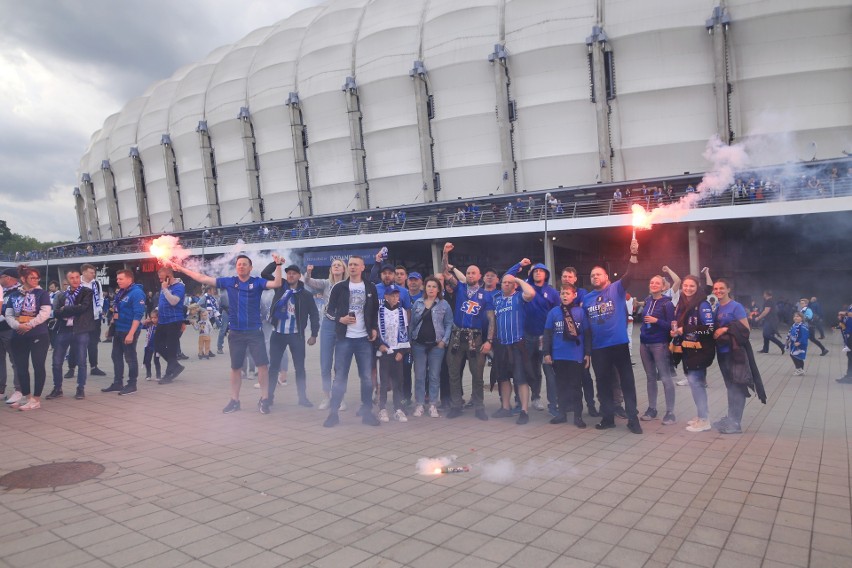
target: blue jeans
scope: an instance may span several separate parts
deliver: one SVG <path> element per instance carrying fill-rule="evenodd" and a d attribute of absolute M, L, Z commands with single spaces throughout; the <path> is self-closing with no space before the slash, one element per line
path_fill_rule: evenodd
<path fill-rule="evenodd" d="M 640 343 L 640 355 L 647 378 L 647 386 L 649 409 L 657 410 L 658 387 L 656 383 L 658 379 L 662 381 L 664 389 L 667 413 L 673 413 L 675 404 L 675 388 L 674 379 L 671 373 L 671 362 L 668 343 Z"/>
<path fill-rule="evenodd" d="M 323 392 L 327 393 L 331 393 L 332 376 L 335 347 L 337 341 L 336 328 L 335 322 L 323 317 L 320 327 L 319 341 L 320 343 L 320 355 L 321 375 Z"/>
<path fill-rule="evenodd" d="M 62 382 L 63 380 L 62 369 L 66 354 L 70 350 L 76 354 L 77 360 L 84 361 L 86 357 L 89 339 L 89 335 L 86 333 L 74 334 L 72 328 L 66 328 L 59 330 L 56 336 L 52 361 L 53 383 L 55 389 L 62 390 Z M 87 378 L 87 365 L 77 365 L 77 387 L 85 387 Z"/>
<path fill-rule="evenodd" d="M 374 347 L 367 337 L 359 338 L 342 338 L 338 337 L 335 348 L 334 359 L 335 364 L 334 368 L 335 378 L 332 386 L 330 408 L 332 412 L 338 411 L 342 400 L 346 392 L 349 372 L 353 357 L 355 358 L 360 380 L 360 395 L 362 407 L 372 409 L 372 381 L 371 377 L 374 358 Z"/>
<path fill-rule="evenodd" d="M 124 341 L 129 331 L 120 331 L 116 330 L 113 337 L 112 356 L 115 376 L 114 383 L 119 384 L 123 384 L 124 366 L 126 360 L 128 367 L 128 385 L 136 385 L 139 370 L 137 348 L 137 341 L 139 334 L 139 330 L 134 334 L 132 343 L 129 345 L 125 345 Z"/>
<path fill-rule="evenodd" d="M 706 369 L 699 369 L 697 370 L 687 370 L 687 377 L 694 401 L 696 405 L 697 413 L 697 417 L 702 420 L 707 420 L 709 415 L 709 408 L 706 381 Z"/>
<path fill-rule="evenodd" d="M 225 337 L 229 329 L 229 320 L 226 316 L 222 318 L 222 322 L 219 329 L 217 340 L 217 351 L 223 351 Z"/>
<path fill-rule="evenodd" d="M 717 359 L 726 385 L 728 402 L 728 409 L 727 414 L 728 418 L 738 426 L 741 426 L 741 422 L 747 395 L 747 386 L 739 384 L 735 384 L 732 379 L 731 364 L 732 353 L 728 352 L 726 353 L 717 353 Z"/>
<path fill-rule="evenodd" d="M 438 405 L 440 378 L 441 368 L 446 349 L 435 346 L 427 346 L 413 341 L 412 346 L 415 381 L 415 400 L 417 404 L 425 405 L 426 381 L 428 375 L 428 388 L 430 404 Z"/>

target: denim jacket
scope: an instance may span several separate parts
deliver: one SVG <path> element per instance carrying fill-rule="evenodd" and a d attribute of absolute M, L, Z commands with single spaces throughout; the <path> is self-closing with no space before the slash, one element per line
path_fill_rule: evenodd
<path fill-rule="evenodd" d="M 453 314 L 452 307 L 443 299 L 432 304 L 431 314 L 436 335 L 436 340 L 440 342 L 448 343 L 450 338 L 453 322 Z M 416 340 L 421 327 L 424 313 L 426 309 L 424 298 L 420 298 L 414 302 L 411 312 L 410 335 L 412 339 Z"/>

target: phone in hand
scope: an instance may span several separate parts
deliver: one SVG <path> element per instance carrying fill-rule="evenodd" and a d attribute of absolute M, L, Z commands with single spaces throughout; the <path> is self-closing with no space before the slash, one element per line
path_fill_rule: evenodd
<path fill-rule="evenodd" d="M 356 313 L 354 311 L 350 311 L 348 314 L 349 317 L 356 318 Z"/>

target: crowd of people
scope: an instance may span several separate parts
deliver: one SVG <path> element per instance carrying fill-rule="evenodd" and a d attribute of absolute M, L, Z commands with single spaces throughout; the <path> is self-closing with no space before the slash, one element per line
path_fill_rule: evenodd
<path fill-rule="evenodd" d="M 46 359 L 52 345 L 52 389 L 45 399 L 63 397 L 63 378 L 76 378 L 75 399 L 85 399 L 87 375 L 106 375 L 98 366 L 97 349 L 105 313 L 115 380 L 101 392 L 133 395 L 140 372 L 136 341 L 145 332 L 143 365 L 148 379 L 154 364 L 159 384 L 171 384 L 182 372 L 180 341 L 189 321 L 198 333 L 198 358 L 213 358 L 211 335 L 218 326 L 217 354 L 221 354 L 227 336 L 230 360 L 230 395 L 224 414 L 241 410 L 240 393 L 248 361 L 256 368 L 260 413 L 270 413 L 288 354 L 294 365 L 298 405 L 310 407 L 305 366 L 307 348 L 319 342 L 320 374 L 326 428 L 339 424 L 353 358 L 358 370 L 361 421 L 369 426 L 421 416 L 457 418 L 469 408 L 479 420 L 514 418 L 518 424 L 528 424 L 530 409 L 550 411 L 552 424 L 571 423 L 584 429 L 583 411 L 600 420 L 595 429 L 615 428 L 615 417 L 626 418 L 629 431 L 642 434 L 641 422 L 661 418 L 663 426 L 679 423 L 675 413 L 676 384 L 689 384 L 696 416 L 685 424 L 689 432 L 741 433 L 745 401 L 754 394 L 764 403 L 767 397 L 749 337 L 753 326 L 762 326 L 763 354 L 773 344 L 793 359 L 794 375 L 804 375 L 804 362 L 811 342 L 828 353 L 817 337 L 824 333 L 810 297 L 800 300 L 784 343 L 778 339 L 779 309 L 771 291 L 765 291 L 763 308 L 749 311 L 732 297 L 732 284 L 724 278 L 713 280 L 707 267 L 700 276 L 678 277 L 668 266 L 648 281 L 648 297 L 638 302 L 627 293 L 641 266 L 637 241 L 630 244 L 628 269 L 614 282 L 605 268 L 597 265 L 590 272 L 590 289 L 579 288 L 577 270 L 569 266 L 560 270 L 558 290 L 550 285 L 550 268 L 525 258 L 503 272 L 470 264 L 462 270 L 451 263 L 452 243 L 444 244 L 441 273 L 426 277 L 386 262 L 387 248 L 378 252 L 370 272 L 359 255 L 332 262 L 327 279 L 313 278 L 314 266 L 300 267 L 277 256 L 255 277 L 250 257 L 237 255 L 233 276 L 212 277 L 166 260 L 159 270 L 160 294 L 146 294 L 130 269 L 117 271 L 117 289 L 108 308 L 93 265 L 67 270 L 64 288 L 53 282 L 44 290 L 38 270 L 27 266 L 0 271 L 3 298 L 0 322 L 0 391 L 7 392 L 6 353 L 11 355 L 14 389 L 5 404 L 22 411 L 39 410 L 46 381 Z M 727 390 L 727 412 L 712 422 L 707 393 L 707 368 L 717 362 Z M 640 416 L 632 355 L 632 320 L 640 322 L 639 353 L 647 382 L 648 408 Z M 852 383 L 851 304 L 837 314 L 847 357 L 847 372 L 837 382 Z M 490 388 L 499 394 L 500 407 L 488 415 L 485 406 L 485 375 L 488 368 Z M 203 287 L 203 295 L 193 297 L 175 273 L 184 273 Z M 473 380 L 465 402 L 462 376 L 466 366 Z M 665 412 L 658 412 L 658 382 L 663 384 Z M 274 290 L 267 309 L 262 308 L 264 291 Z M 682 367 L 686 383 L 677 382 L 677 367 Z"/>

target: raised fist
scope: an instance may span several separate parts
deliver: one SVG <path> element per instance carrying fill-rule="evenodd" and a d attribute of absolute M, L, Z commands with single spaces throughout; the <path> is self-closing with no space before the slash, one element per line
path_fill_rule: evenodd
<path fill-rule="evenodd" d="M 454 249 L 454 245 L 450 242 L 446 242 L 443 248 L 444 253 L 448 253 L 452 251 Z"/>
<path fill-rule="evenodd" d="M 520 262 L 521 267 L 526 267 L 532 264 L 529 258 L 523 258 Z"/>

